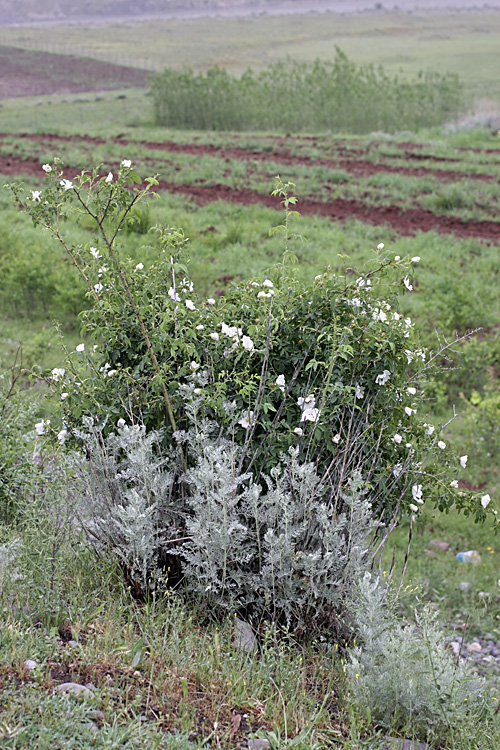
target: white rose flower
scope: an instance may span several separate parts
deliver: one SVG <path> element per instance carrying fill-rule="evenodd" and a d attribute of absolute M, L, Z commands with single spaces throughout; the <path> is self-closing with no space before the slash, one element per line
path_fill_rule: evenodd
<path fill-rule="evenodd" d="M 450 487 L 457 489 L 458 487 L 458 480 L 452 480 L 450 483 Z"/>
<path fill-rule="evenodd" d="M 125 159 L 121 161 L 121 167 L 126 168 L 130 168 L 131 166 L 131 160 Z"/>
<path fill-rule="evenodd" d="M 52 379 L 56 382 L 65 375 L 65 369 L 63 368 L 55 368 L 51 371 Z"/>
<path fill-rule="evenodd" d="M 283 393 L 285 392 L 286 384 L 285 378 L 283 374 L 282 374 L 277 377 L 275 383 L 280 389 Z"/>
<path fill-rule="evenodd" d="M 211 298 L 207 298 L 207 304 L 211 305 L 211 306 L 215 305 L 215 299 Z"/>
<path fill-rule="evenodd" d="M 86 344 L 82 343 L 76 346 L 76 352 L 83 352 L 85 349 L 85 345 Z"/>
<path fill-rule="evenodd" d="M 357 383 L 355 390 L 355 399 L 362 399 L 364 396 L 365 388 Z"/>
<path fill-rule="evenodd" d="M 242 345 L 246 350 L 251 351 L 254 349 L 254 344 L 252 340 L 249 336 L 243 336 L 241 340 Z"/>
<path fill-rule="evenodd" d="M 308 421 L 315 422 L 319 419 L 320 411 L 318 408 L 308 408 L 304 410 L 301 416 L 301 421 L 307 420 Z"/>
<path fill-rule="evenodd" d="M 268 279 L 267 279 L 262 282 L 262 286 L 264 286 L 270 288 L 270 289 L 274 287 L 274 286 L 273 282 Z"/>
<path fill-rule="evenodd" d="M 296 428 L 292 431 L 299 436 L 302 436 L 303 434 L 303 429 L 299 427 Z"/>
<path fill-rule="evenodd" d="M 238 424 L 242 426 L 244 429 L 248 429 L 251 425 L 253 421 L 254 416 L 254 412 L 250 410 L 247 414 L 242 417 L 238 422 Z"/>
<path fill-rule="evenodd" d="M 387 383 L 390 378 L 390 371 L 385 369 L 382 373 L 377 376 L 375 381 L 377 385 L 383 386 Z"/>
<path fill-rule="evenodd" d="M 412 494 L 413 498 L 417 503 L 422 504 L 423 504 L 422 493 L 422 485 L 413 485 L 412 488 Z"/>
<path fill-rule="evenodd" d="M 196 308 L 192 300 L 188 299 L 185 302 L 186 306 L 189 310 L 194 311 L 196 310 Z"/>
<path fill-rule="evenodd" d="M 460 463 L 462 468 L 466 468 L 468 457 L 468 455 L 465 455 L 460 457 Z"/>
<path fill-rule="evenodd" d="M 112 181 L 113 179 L 113 173 L 111 172 L 110 171 L 105 179 L 105 182 L 108 183 Z"/>
<path fill-rule="evenodd" d="M 440 449 L 443 450 L 446 448 L 446 443 L 443 441 L 439 441 L 437 444 Z"/>
<path fill-rule="evenodd" d="M 396 433 L 392 438 L 393 442 L 398 443 L 396 444 L 401 444 L 402 440 L 403 439 L 401 435 Z"/>
<path fill-rule="evenodd" d="M 409 505 L 410 510 L 414 513 L 417 513 L 419 509 L 416 505 L 412 504 Z"/>
<path fill-rule="evenodd" d="M 38 436 L 40 436 L 44 434 L 45 433 L 45 429 L 50 426 L 50 420 L 41 420 L 40 422 L 35 424 L 35 429 Z"/>
<path fill-rule="evenodd" d="M 53 170 L 52 169 L 51 165 L 47 163 L 47 164 L 42 165 L 42 169 L 47 173 L 49 173 Z"/>
<path fill-rule="evenodd" d="M 487 494 L 481 497 L 481 504 L 484 509 L 486 509 L 486 508 L 491 501 L 490 495 L 488 494 Z"/>
<path fill-rule="evenodd" d="M 135 270 L 143 270 L 144 268 L 142 261 L 135 266 Z"/>
<path fill-rule="evenodd" d="M 219 341 L 219 334 L 216 332 L 211 332 L 209 337 L 216 341 Z"/>

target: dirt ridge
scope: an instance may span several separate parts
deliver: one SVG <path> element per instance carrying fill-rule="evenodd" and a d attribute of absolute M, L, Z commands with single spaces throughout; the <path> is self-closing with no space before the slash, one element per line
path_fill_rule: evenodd
<path fill-rule="evenodd" d="M 305 196 L 301 198 L 298 208 L 303 215 L 319 216 L 339 223 L 351 219 L 379 226 L 387 225 L 398 234 L 404 236 L 411 236 L 421 232 L 433 231 L 446 234 L 453 234 L 462 238 L 475 238 L 490 242 L 500 243 L 500 222 L 485 220 L 472 220 L 465 222 L 455 217 L 439 215 L 424 209 L 406 209 L 392 205 L 381 207 L 367 207 L 357 201 L 340 199 L 322 202 Z M 199 205 L 205 205 L 218 200 L 245 205 L 261 205 L 275 209 L 279 207 L 275 197 L 248 189 L 241 189 L 219 184 L 187 185 L 160 181 L 157 190 L 184 195 Z M 10 157 L 0 157 L 0 175 L 15 176 L 21 174 L 41 177 L 41 166 L 37 159 L 18 159 Z M 79 171 L 66 166 L 66 173 Z"/>

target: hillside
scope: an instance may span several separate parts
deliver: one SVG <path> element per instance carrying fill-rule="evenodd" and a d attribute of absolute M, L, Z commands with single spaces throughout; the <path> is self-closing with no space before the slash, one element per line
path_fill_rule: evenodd
<path fill-rule="evenodd" d="M 87 21 L 103 22 L 162 17 L 191 17 L 209 15 L 247 15 L 265 12 L 273 14 L 282 13 L 332 12 L 345 13 L 369 10 L 373 11 L 398 10 L 406 12 L 459 9 L 460 10 L 478 10 L 478 5 L 471 0 L 400 0 L 396 2 L 381 3 L 374 0 L 257 0 L 253 2 L 246 0 L 137 0 L 85 0 L 81 2 L 71 0 L 0 0 L 0 26 L 44 24 Z M 489 0 L 484 9 L 500 9 L 500 0 Z"/>

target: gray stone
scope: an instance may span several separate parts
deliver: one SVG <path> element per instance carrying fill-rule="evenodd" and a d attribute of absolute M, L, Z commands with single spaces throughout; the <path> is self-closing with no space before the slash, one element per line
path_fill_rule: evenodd
<path fill-rule="evenodd" d="M 469 643 L 466 648 L 470 652 L 480 652 L 482 651 L 482 647 L 480 643 L 476 642 Z"/>
<path fill-rule="evenodd" d="M 385 739 L 388 744 L 386 746 L 387 750 L 430 750 L 430 746 L 417 740 L 400 739 L 391 737 L 385 737 Z"/>
<path fill-rule="evenodd" d="M 470 591 L 470 590 L 472 586 L 470 582 L 464 581 L 459 584 L 459 586 L 461 591 L 465 592 Z"/>
<path fill-rule="evenodd" d="M 66 683 L 62 683 L 56 687 L 56 691 L 62 694 L 72 694 L 89 698 L 93 697 L 93 692 L 87 687 L 83 685 L 71 682 Z"/>
<path fill-rule="evenodd" d="M 34 670 L 37 666 L 37 662 L 31 659 L 27 659 L 23 664 L 24 669 L 28 671 L 30 671 Z"/>
<path fill-rule="evenodd" d="M 250 750 L 267 750 L 271 748 L 271 744 L 267 739 L 257 738 L 255 739 L 249 739 L 247 742 L 247 747 Z"/>
<path fill-rule="evenodd" d="M 235 618 L 234 629 L 233 646 L 248 653 L 250 653 L 254 651 L 256 647 L 256 639 L 252 629 L 248 624 L 239 618 Z"/>
<path fill-rule="evenodd" d="M 432 540 L 429 542 L 429 546 L 431 546 L 437 550 L 441 552 L 445 552 L 449 550 L 450 548 L 450 544 L 446 542 L 444 542 L 440 540 Z"/>

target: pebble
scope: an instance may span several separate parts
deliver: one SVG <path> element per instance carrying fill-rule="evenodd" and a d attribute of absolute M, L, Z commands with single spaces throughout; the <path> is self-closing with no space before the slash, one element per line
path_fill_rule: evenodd
<path fill-rule="evenodd" d="M 392 737 L 387 736 L 383 739 L 390 744 L 384 746 L 389 750 L 430 750 L 430 746 L 417 740 L 400 739 Z"/>
<path fill-rule="evenodd" d="M 481 672 L 481 666 L 484 674 L 486 672 L 500 675 L 500 641 L 496 642 L 489 636 L 492 634 L 487 634 L 479 638 L 475 637 L 468 643 L 463 643 L 463 637 L 454 635 L 447 641 L 447 646 L 452 652 L 454 657 L 459 658 L 462 662 L 466 660 L 470 662 Z"/>
<path fill-rule="evenodd" d="M 233 646 L 248 653 L 250 653 L 255 650 L 257 644 L 255 636 L 252 629 L 245 621 L 235 618 L 234 629 Z"/>
<path fill-rule="evenodd" d="M 437 550 L 441 552 L 445 552 L 449 550 L 450 548 L 450 544 L 446 542 L 439 540 L 434 539 L 429 542 L 429 546 L 433 547 Z"/>
<path fill-rule="evenodd" d="M 31 671 L 35 669 L 37 665 L 37 662 L 31 659 L 27 659 L 23 664 L 23 668 L 27 670 L 27 671 Z"/>
<path fill-rule="evenodd" d="M 267 750 L 271 748 L 271 745 L 269 741 L 270 740 L 257 738 L 258 739 L 251 739 L 247 740 L 247 748 L 250 750 Z"/>

